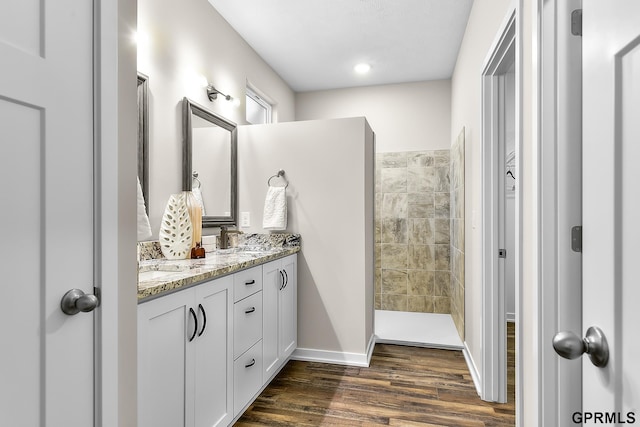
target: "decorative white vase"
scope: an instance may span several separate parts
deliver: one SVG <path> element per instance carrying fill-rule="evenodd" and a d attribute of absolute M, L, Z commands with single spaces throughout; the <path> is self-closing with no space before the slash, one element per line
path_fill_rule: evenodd
<path fill-rule="evenodd" d="M 159 234 L 159 241 L 163 255 L 168 259 L 186 259 L 190 257 L 193 235 L 193 228 L 187 204 L 187 193 L 184 192 L 170 195 L 164 213 L 161 223 Z"/>

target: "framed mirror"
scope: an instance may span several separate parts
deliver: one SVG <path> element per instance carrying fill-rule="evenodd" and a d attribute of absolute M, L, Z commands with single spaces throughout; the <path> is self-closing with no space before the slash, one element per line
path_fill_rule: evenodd
<path fill-rule="evenodd" d="M 142 73 L 138 73 L 137 78 L 137 91 L 138 123 L 137 154 L 138 175 L 145 203 L 146 213 L 149 214 L 149 128 L 148 95 L 148 77 Z"/>
<path fill-rule="evenodd" d="M 192 191 L 203 203 L 202 227 L 213 227 L 225 225 L 237 225 L 237 124 L 219 116 L 185 97 L 183 101 L 183 191 Z"/>

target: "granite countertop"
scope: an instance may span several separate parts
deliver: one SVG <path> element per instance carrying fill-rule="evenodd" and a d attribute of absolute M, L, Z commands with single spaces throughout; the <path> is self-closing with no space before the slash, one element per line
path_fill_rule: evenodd
<path fill-rule="evenodd" d="M 190 260 L 150 259 L 141 261 L 139 266 L 138 297 L 139 302 L 204 281 L 209 280 L 255 266 L 299 252 L 301 246 L 278 247 L 266 249 L 247 246 L 224 250 L 219 250 L 206 254 L 206 258 Z"/>

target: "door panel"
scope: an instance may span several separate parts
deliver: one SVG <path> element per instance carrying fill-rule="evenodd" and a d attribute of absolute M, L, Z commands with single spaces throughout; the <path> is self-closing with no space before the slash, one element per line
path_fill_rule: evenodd
<path fill-rule="evenodd" d="M 621 212 L 621 224 L 618 234 L 620 240 L 618 249 L 621 256 L 619 271 L 620 278 L 616 280 L 616 296 L 615 305 L 621 306 L 621 310 L 615 307 L 616 346 L 613 350 L 620 353 L 618 361 L 621 381 L 621 406 L 623 413 L 634 412 L 640 418 L 640 343 L 635 329 L 640 323 L 637 306 L 640 301 L 640 289 L 636 265 L 640 257 L 638 242 L 640 235 L 640 227 L 638 221 L 638 212 L 640 212 L 640 193 L 638 187 L 640 176 L 638 165 L 640 158 L 640 133 L 638 123 L 640 116 L 640 38 L 636 38 L 628 47 L 628 51 L 621 55 L 618 63 L 620 87 L 618 93 L 622 119 L 619 145 L 620 177 L 621 196 L 617 207 Z"/>
<path fill-rule="evenodd" d="M 636 266 L 640 257 L 640 228 L 638 224 L 640 169 L 637 164 L 640 157 L 640 132 L 638 125 L 640 114 L 640 3 L 635 0 L 616 1 L 614 8 L 610 2 L 599 0 L 585 0 L 583 4 L 584 129 L 583 162 L 584 170 L 583 183 L 583 249 L 584 253 L 583 282 L 583 327 L 598 326 L 603 330 L 610 348 L 610 357 L 606 368 L 595 368 L 587 357 L 583 358 L 583 411 L 617 412 L 624 422 L 628 412 L 635 412 L 636 420 L 640 413 L 640 349 L 635 331 L 640 323 L 640 311 L 636 308 L 640 297 Z"/>
<path fill-rule="evenodd" d="M 283 260 L 283 270 L 285 273 L 285 282 L 286 286 L 280 291 L 278 312 L 279 334 L 279 341 L 278 345 L 280 355 L 284 358 L 288 357 L 295 349 L 297 345 L 297 297 L 296 256 L 289 256 Z"/>
<path fill-rule="evenodd" d="M 0 255 L 3 278 L 0 295 L 5 303 L 0 311 L 0 333 L 5 344 L 0 355 L 0 414 L 5 425 L 93 426 L 94 391 L 93 314 L 84 312 L 71 317 L 61 312 L 60 300 L 69 289 L 76 288 L 93 294 L 93 19 L 92 3 L 85 0 L 35 1 L 0 1 L 0 55 L 3 65 L 0 70 L 0 166 L 2 243 Z M 73 407 L 73 417 L 69 416 L 69 407 Z"/>
<path fill-rule="evenodd" d="M 192 292 L 183 291 L 138 305 L 138 425 L 143 427 L 168 426 L 174 427 L 193 426 L 194 406 L 186 402 L 193 402 L 194 386 L 193 382 L 194 354 L 193 349 L 195 342 L 189 342 L 195 327 L 189 308 L 193 305 L 194 297 Z"/>
<path fill-rule="evenodd" d="M 195 340 L 196 347 L 195 362 L 195 427 L 227 426 L 233 417 L 233 405 L 231 401 L 233 378 L 233 362 L 231 350 L 233 344 L 229 314 L 232 309 L 232 300 L 231 289 L 233 289 L 232 276 L 227 276 L 199 286 L 195 288 L 196 300 L 198 305 L 199 325 L 199 334 Z"/>
<path fill-rule="evenodd" d="M 281 260 L 276 260 L 263 265 L 263 309 L 264 316 L 263 321 L 263 381 L 266 381 L 273 375 L 280 363 L 278 343 L 279 338 L 278 321 L 278 302 L 280 289 L 284 280 L 280 273 Z"/>
<path fill-rule="evenodd" d="M 6 227 L 1 257 L 4 270 L 9 269 L 9 280 L 2 284 L 3 300 L 16 303 L 8 303 L 0 312 L 0 336 L 9 338 L 3 346 L 0 367 L 0 383 L 5 384 L 15 384 L 16 387 L 0 386 L 0 413 L 9 415 L 9 419 L 14 420 L 22 419 L 25 425 L 39 425 L 40 412 L 30 410 L 34 406 L 40 407 L 41 368 L 40 363 L 40 355 L 43 350 L 41 331 L 45 326 L 43 318 L 38 312 L 41 308 L 41 271 L 33 266 L 41 266 L 42 258 L 40 251 L 36 251 L 30 256 L 26 256 L 20 251 L 11 254 L 9 242 L 24 242 L 24 232 L 17 227 Z M 12 100 L 0 100 L 0 151 L 0 183 L 11 183 L 15 178 L 6 160 L 20 158 L 22 167 L 33 172 L 22 179 L 22 188 L 36 195 L 40 193 L 40 138 L 42 114 L 38 109 L 18 104 Z M 0 219 L 3 224 L 18 224 L 23 220 L 34 228 L 28 235 L 34 248 L 42 247 L 39 219 L 41 204 L 38 197 L 32 197 L 25 209 L 9 208 L 10 204 L 4 204 L 0 212 Z M 21 144 L 7 144 L 4 136 L 22 133 Z M 34 301 L 34 315 L 25 316 L 25 307 L 19 301 Z M 19 319 L 21 328 L 15 328 Z M 20 277 L 16 277 L 17 272 L 21 272 Z"/>

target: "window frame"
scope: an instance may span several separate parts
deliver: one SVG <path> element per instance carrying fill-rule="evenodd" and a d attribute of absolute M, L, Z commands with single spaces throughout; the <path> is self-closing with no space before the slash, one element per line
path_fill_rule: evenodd
<path fill-rule="evenodd" d="M 273 123 L 273 104 L 259 94 L 258 94 L 256 90 L 249 86 L 246 86 L 246 97 L 249 98 L 256 103 L 265 110 L 265 119 L 266 119 L 264 123 L 252 123 L 247 119 L 246 112 L 246 107 L 245 110 L 245 119 L 248 123 L 253 124 L 268 124 Z"/>

